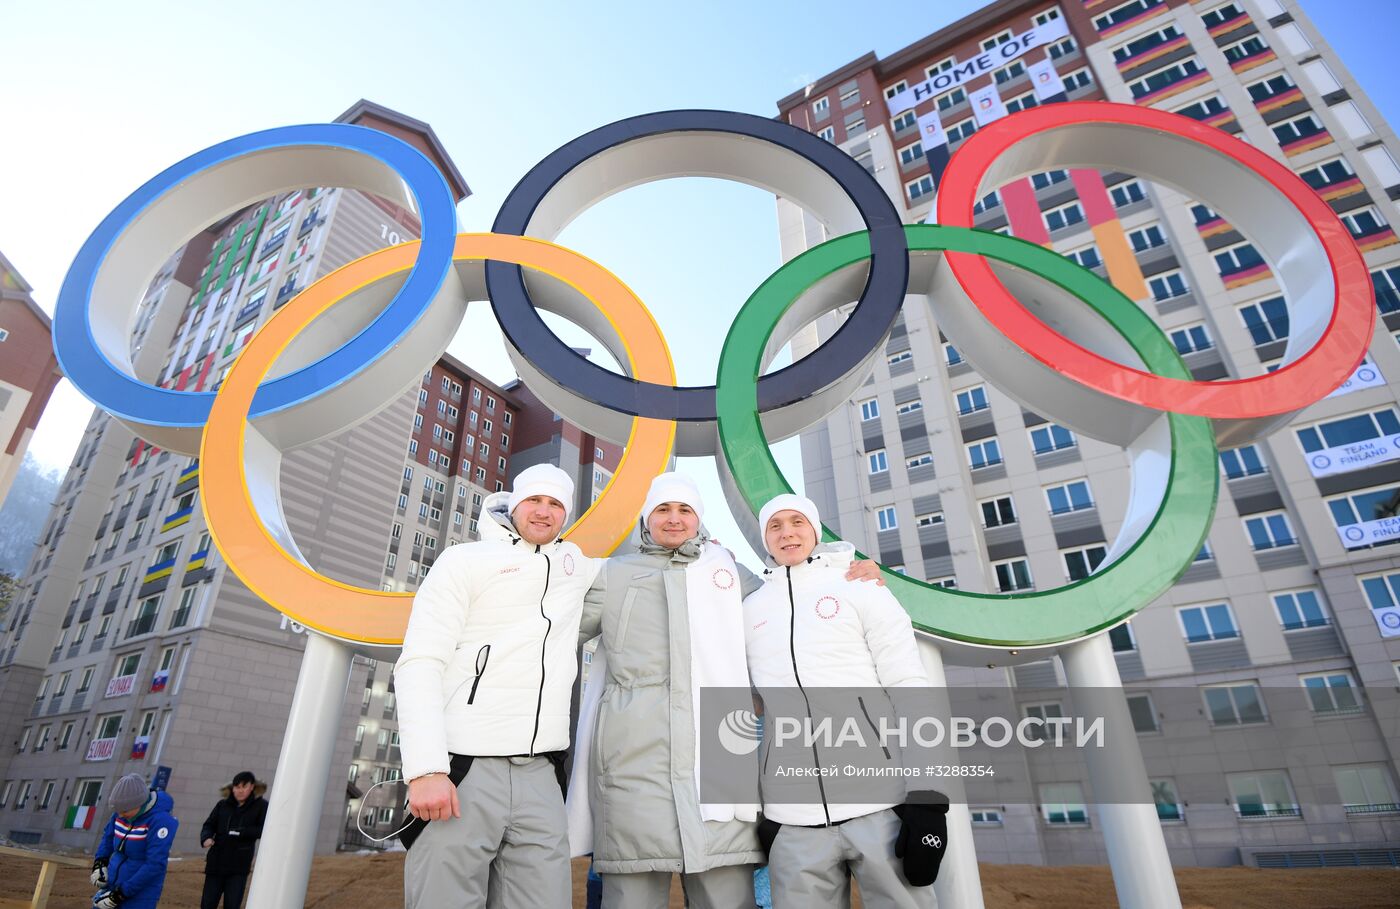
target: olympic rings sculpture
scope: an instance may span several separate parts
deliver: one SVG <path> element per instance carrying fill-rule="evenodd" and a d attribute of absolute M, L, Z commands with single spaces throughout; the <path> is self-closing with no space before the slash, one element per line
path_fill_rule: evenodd
<path fill-rule="evenodd" d="M 87 396 L 153 444 L 201 456 L 201 498 L 211 534 L 235 575 L 294 621 L 348 642 L 391 646 L 401 642 L 412 595 L 356 588 L 315 573 L 300 555 L 281 509 L 277 485 L 282 452 L 342 432 L 394 402 L 444 352 L 471 299 L 490 299 L 519 375 L 548 406 L 593 433 L 627 442 L 623 461 L 603 495 L 567 532 L 590 554 L 610 553 L 634 525 L 649 481 L 675 454 L 717 454 L 728 492 L 753 510 L 788 486 L 773 461 L 767 442 L 797 434 L 848 400 L 868 374 L 908 294 L 927 294 L 941 330 L 993 382 L 1025 406 L 1077 431 L 1127 448 L 1133 483 L 1123 527 L 1100 567 L 1086 579 L 1050 591 L 995 595 L 946 590 L 888 571 L 889 584 L 921 631 L 950 641 L 994 647 L 1051 647 L 1115 626 L 1163 593 L 1190 564 L 1210 527 L 1217 493 L 1216 440 L 1235 445 L 1266 434 L 1342 383 L 1364 356 L 1376 318 L 1369 277 L 1360 253 L 1331 209 L 1287 168 L 1243 142 L 1181 115 L 1104 102 L 1068 102 L 1022 111 L 979 130 L 954 153 L 939 188 L 939 225 L 906 225 L 874 178 L 834 145 L 787 124 L 730 111 L 670 111 L 621 120 L 569 142 L 532 169 L 506 198 L 491 233 L 456 235 L 450 191 L 425 157 L 400 140 L 358 126 L 310 125 L 264 131 L 216 145 L 162 172 L 121 203 L 85 243 L 63 285 L 55 315 L 55 347 L 65 372 Z M 1056 167 L 1120 168 L 1208 202 L 1255 243 L 1280 280 L 1293 328 L 1280 370 L 1255 379 L 1194 382 L 1170 341 L 1136 304 L 1093 273 L 1041 246 L 972 228 L 973 201 L 1012 179 Z M 136 375 L 129 346 L 136 305 L 156 268 L 149 253 L 175 248 L 211 221 L 278 192 L 326 184 L 368 190 L 417 209 L 424 239 L 381 250 L 333 272 L 299 294 L 252 337 L 215 395 L 159 389 Z M 755 185 L 798 203 L 834 237 L 782 266 L 744 304 L 723 346 L 715 387 L 678 388 L 666 342 L 650 313 L 623 283 L 594 262 L 550 242 L 570 219 L 606 195 L 651 180 L 687 175 L 717 176 Z M 854 299 L 856 308 L 819 350 L 770 375 L 764 369 L 800 327 Z M 591 332 L 629 372 L 623 377 L 590 363 L 549 332 L 537 309 L 559 312 Z"/>

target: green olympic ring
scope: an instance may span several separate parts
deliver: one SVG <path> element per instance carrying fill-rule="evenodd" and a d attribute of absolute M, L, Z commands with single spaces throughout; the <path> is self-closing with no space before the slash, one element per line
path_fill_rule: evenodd
<path fill-rule="evenodd" d="M 985 594 L 941 588 L 883 568 L 887 584 L 921 632 L 972 644 L 1017 647 L 1055 644 L 1077 639 L 1119 624 L 1168 590 L 1198 555 L 1212 521 L 1218 488 L 1217 452 L 1210 418 L 1168 413 L 1171 455 L 1164 495 L 1150 523 L 1126 549 L 1085 578 L 1050 590 L 1011 594 Z M 860 231 L 827 241 L 784 264 L 753 293 L 734 320 L 723 347 L 717 375 L 717 406 L 720 447 L 729 473 L 754 514 L 773 496 L 792 491 L 774 460 L 760 421 L 756 390 L 766 347 L 783 314 L 814 284 L 870 257 L 868 234 Z M 1166 378 L 1193 378 L 1165 333 L 1127 297 L 1092 272 L 1046 248 L 1013 237 L 967 228 L 921 224 L 905 226 L 909 253 L 961 252 L 991 257 L 1049 281 L 1088 304 L 1133 348 L 1148 370 Z M 825 526 L 823 539 L 838 539 Z"/>

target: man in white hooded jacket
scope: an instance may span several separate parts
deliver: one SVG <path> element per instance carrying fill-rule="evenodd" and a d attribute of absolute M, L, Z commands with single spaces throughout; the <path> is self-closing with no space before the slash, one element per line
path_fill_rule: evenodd
<path fill-rule="evenodd" d="M 400 658 L 394 670 L 404 778 L 409 781 L 410 812 L 419 820 L 400 837 L 411 846 L 405 868 L 405 902 L 407 907 L 480 906 L 503 909 L 568 906 L 571 902 L 569 851 L 562 788 L 563 756 L 570 742 L 570 698 L 577 670 L 576 645 L 584 598 L 602 564 L 559 538 L 575 493 L 569 475 L 550 465 L 536 465 L 520 473 L 511 492 L 486 497 L 480 522 L 482 540 L 446 548 L 416 594 Z"/>
<path fill-rule="evenodd" d="M 855 548 L 846 542 L 819 544 L 822 523 L 814 502 L 791 493 L 772 499 L 759 513 L 767 551 L 777 566 L 765 572 L 765 585 L 744 601 L 746 652 L 752 683 L 762 696 L 766 688 L 775 702 L 783 697 L 777 689 L 896 688 L 928 685 L 909 617 L 887 589 L 845 579 Z M 768 854 L 774 909 L 850 905 L 850 875 L 858 880 L 863 904 L 872 909 L 928 909 L 936 904 L 932 891 L 911 886 L 894 851 L 902 826 L 894 804 L 829 804 L 825 788 L 814 803 L 763 803 L 766 833 L 777 827 Z"/>

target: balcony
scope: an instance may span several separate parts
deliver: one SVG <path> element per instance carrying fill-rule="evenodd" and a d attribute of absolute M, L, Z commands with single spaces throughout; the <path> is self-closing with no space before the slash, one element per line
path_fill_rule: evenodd
<path fill-rule="evenodd" d="M 129 639 L 136 636 L 149 633 L 155 629 L 157 614 L 153 612 L 150 614 L 139 616 L 129 623 L 125 637 Z"/>
<path fill-rule="evenodd" d="M 304 236 L 318 225 L 324 223 L 324 218 L 314 215 L 308 215 L 301 223 L 298 229 L 297 234 L 298 239 Z"/>
<path fill-rule="evenodd" d="M 263 247 L 258 256 L 259 260 L 265 259 L 282 248 L 285 244 L 289 229 L 284 229 L 269 240 Z"/>
<path fill-rule="evenodd" d="M 274 309 L 284 304 L 299 291 L 295 284 L 290 282 L 280 287 L 277 293 L 274 305 Z"/>

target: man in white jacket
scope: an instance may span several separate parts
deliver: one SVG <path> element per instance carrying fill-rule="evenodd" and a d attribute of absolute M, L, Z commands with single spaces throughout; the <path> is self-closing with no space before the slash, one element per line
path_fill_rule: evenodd
<path fill-rule="evenodd" d="M 776 566 L 765 572 L 765 586 L 744 600 L 747 658 L 752 682 L 761 695 L 768 689 L 774 701 L 781 700 L 779 689 L 799 690 L 809 706 L 808 689 L 843 688 L 887 689 L 928 685 L 909 617 L 887 589 L 845 579 L 855 547 L 843 542 L 818 545 L 822 524 L 815 504 L 803 497 L 789 494 L 776 497 L 760 511 L 766 549 Z M 894 848 L 902 826 L 894 804 L 847 804 L 828 801 L 825 787 L 810 787 L 811 803 L 770 803 L 766 793 L 763 806 L 765 839 L 777 828 L 768 851 L 774 909 L 850 905 L 850 875 L 858 880 L 863 904 L 872 909 L 928 909 L 936 904 L 932 891 L 911 886 Z"/>
<path fill-rule="evenodd" d="M 410 847 L 405 869 L 406 907 L 483 906 L 502 909 L 567 906 L 572 902 L 569 851 L 562 788 L 563 757 L 570 740 L 570 698 L 577 670 L 576 647 L 584 596 L 598 574 L 600 562 L 584 556 L 575 544 L 559 540 L 575 490 L 568 475 L 552 465 L 536 465 L 520 473 L 512 491 L 487 496 L 480 521 L 482 540 L 446 548 L 416 594 L 401 655 L 394 671 L 403 768 L 415 823 L 400 836 Z"/>

